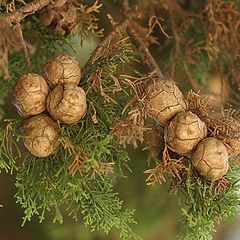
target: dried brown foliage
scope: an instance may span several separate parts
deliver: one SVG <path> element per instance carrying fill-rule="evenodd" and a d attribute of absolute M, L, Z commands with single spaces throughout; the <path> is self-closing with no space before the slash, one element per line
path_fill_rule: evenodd
<path fill-rule="evenodd" d="M 9 78 L 8 61 L 9 52 L 12 51 L 19 51 L 21 48 L 21 42 L 19 33 L 15 25 L 11 27 L 10 23 L 3 19 L 0 19 L 0 33 L 1 31 L 0 38 L 0 73 L 2 73 L 4 77 L 4 79 L 8 79 Z"/>
<path fill-rule="evenodd" d="M 119 80 L 118 79 L 118 78 L 112 75 L 109 75 L 109 67 L 108 65 L 104 65 L 99 68 L 97 68 L 91 72 L 90 76 L 88 77 L 87 81 L 90 85 L 86 92 L 87 95 L 90 92 L 100 92 L 101 96 L 108 102 L 113 102 L 111 103 L 117 104 L 116 100 L 114 100 L 110 95 L 115 94 L 123 90 Z M 119 52 L 120 51 L 127 45 L 129 46 L 128 39 L 129 38 L 125 38 L 113 44 L 114 39 L 110 39 L 110 41 L 105 45 L 100 46 L 94 53 L 91 58 L 89 62 L 89 64 L 94 64 L 97 60 L 104 59 L 110 59 L 115 57 Z M 106 84 L 104 80 L 104 76 L 109 76 L 111 81 L 111 84 Z M 126 49 L 126 51 L 133 51 L 130 49 Z M 113 62 L 113 68 L 115 67 Z M 121 58 L 121 56 L 118 57 Z M 111 48 L 110 46 L 111 43 Z M 126 60 L 128 59 L 123 59 Z"/>
<path fill-rule="evenodd" d="M 182 157 L 178 159 L 172 158 L 169 153 L 167 146 L 165 146 L 165 148 L 163 152 L 162 160 L 155 168 L 146 170 L 144 173 L 149 174 L 148 178 L 146 179 L 147 185 L 152 185 L 156 183 L 160 183 L 166 182 L 166 175 L 167 175 L 177 184 L 183 180 L 185 166 L 184 161 L 184 157 Z"/>
<path fill-rule="evenodd" d="M 148 165 L 150 165 L 152 161 L 153 159 L 153 161 L 157 159 L 158 159 L 159 155 L 164 149 L 164 139 L 163 130 L 161 125 L 157 124 L 158 125 L 153 125 L 150 130 L 146 132 L 145 143 L 144 142 L 145 148 L 142 150 L 147 150 L 149 154 L 147 162 L 148 162 Z"/>
<path fill-rule="evenodd" d="M 236 114 L 237 110 L 234 111 L 230 109 L 224 109 L 220 106 L 216 106 L 214 102 L 214 98 L 206 96 L 201 96 L 191 90 L 188 94 L 187 99 L 189 110 L 193 112 L 199 116 L 206 124 L 211 135 L 211 136 L 215 136 L 224 135 L 230 137 L 236 138 L 240 137 L 240 119 L 235 117 L 239 114 Z"/>
<path fill-rule="evenodd" d="M 144 135 L 152 136 L 148 140 L 146 149 L 151 150 L 156 149 L 151 153 L 154 155 L 160 142 L 158 144 L 157 139 L 160 137 L 154 134 L 153 135 L 153 126 L 147 126 L 146 123 L 147 113 L 144 104 L 144 100 L 146 96 L 144 90 L 147 85 L 157 81 L 163 81 L 168 78 L 160 77 L 158 71 L 153 71 L 145 76 L 139 77 L 125 75 L 121 75 L 124 88 L 129 88 L 130 92 L 133 96 L 132 100 L 124 107 L 123 113 L 127 112 L 127 117 L 117 124 L 112 131 L 112 134 L 116 136 L 120 143 L 124 145 L 131 144 L 136 148 L 138 146 L 138 142 L 142 143 L 146 137 Z"/>
<path fill-rule="evenodd" d="M 98 175 L 103 175 L 109 173 L 113 173 L 114 171 L 114 167 L 115 163 L 111 162 L 105 162 L 107 163 L 101 162 L 95 162 L 94 166 L 92 168 L 91 176 L 94 180 Z"/>
<path fill-rule="evenodd" d="M 232 0 L 227 2 L 220 0 L 208 0 L 203 13 L 207 17 L 204 19 L 206 22 L 206 27 L 208 39 L 207 39 L 210 43 L 219 48 L 219 50 L 228 50 L 234 54 L 239 55 L 240 45 L 240 37 L 239 33 L 240 29 L 240 13 L 238 8 L 236 5 L 236 1 Z"/>
<path fill-rule="evenodd" d="M 94 163 L 89 164 L 89 157 L 88 155 L 80 145 L 74 146 L 72 145 L 68 139 L 63 137 L 62 139 L 64 147 L 65 147 L 74 158 L 70 165 L 69 166 L 69 173 L 73 178 L 77 172 L 83 177 L 83 173 L 87 171 L 91 176 L 91 178 L 95 179 L 97 175 L 101 175 L 113 172 L 113 170 L 115 163 L 109 162 L 100 162 L 94 161 Z"/>
<path fill-rule="evenodd" d="M 131 93 L 135 95 L 136 100 L 143 103 L 144 102 L 145 94 L 145 89 L 147 85 L 163 80 L 164 82 L 164 77 L 161 79 L 159 76 L 157 71 L 153 71 L 144 76 L 139 77 L 126 75 L 122 75 L 122 80 L 124 84 L 127 88 L 130 88 Z"/>
<path fill-rule="evenodd" d="M 216 194 L 221 195 L 225 194 L 225 193 L 228 189 L 229 188 L 231 183 L 230 182 L 227 178 L 224 177 L 220 179 L 215 181 L 213 184 L 213 192 Z"/>
<path fill-rule="evenodd" d="M 103 77 L 105 73 L 104 69 L 101 69 L 94 71 L 90 76 L 87 81 L 91 84 L 89 88 L 87 89 L 86 94 L 92 91 L 95 91 L 100 92 L 101 96 L 108 102 L 112 102 L 113 104 L 117 104 L 117 101 L 113 99 L 110 95 L 122 91 L 122 88 L 117 77 L 113 76 L 110 76 L 113 83 L 110 87 L 104 85 L 102 79 L 102 75 Z"/>
<path fill-rule="evenodd" d="M 155 0 L 155 8 L 148 9 L 153 14 L 164 16 L 163 29 L 168 29 L 168 33 L 174 35 L 174 44 L 171 49 L 171 52 L 173 61 L 171 74 L 174 78 L 178 76 L 179 72 L 190 82 L 194 90 L 197 91 L 202 88 L 197 76 L 191 71 L 198 62 L 200 57 L 207 54 L 210 61 L 212 61 L 212 66 L 217 66 L 218 71 L 225 71 L 219 69 L 219 58 L 221 58 L 221 62 L 224 66 L 224 62 L 228 61 L 229 68 L 228 73 L 230 73 L 230 79 L 240 84 L 239 71 L 240 27 L 240 11 L 238 1 L 230 0 L 231 1 L 216 0 L 198 1 L 199 9 L 194 11 L 189 10 L 191 5 L 195 5 L 193 1 L 187 5 L 175 0 Z M 149 7 L 153 4 L 146 3 Z M 228 60 L 222 58 L 228 56 Z M 195 33 L 196 37 L 191 34 L 191 33 Z"/>
<path fill-rule="evenodd" d="M 78 147 L 76 152 L 74 149 L 70 148 L 67 148 L 71 151 L 69 152 L 74 156 L 74 160 L 72 162 L 69 167 L 69 173 L 71 176 L 75 176 L 76 173 L 79 172 L 81 176 L 82 174 L 85 169 L 86 163 L 88 159 L 88 157 L 86 153 L 79 147 Z M 67 144 L 66 146 L 68 146 Z"/>
<path fill-rule="evenodd" d="M 145 125 L 146 114 L 143 108 L 140 108 L 136 101 L 135 102 L 128 113 L 126 118 L 120 122 L 113 128 L 111 133 L 115 136 L 116 136 L 119 142 L 125 147 L 129 144 L 133 145 L 134 149 L 138 146 L 138 142 L 142 143 L 144 140 L 144 136 L 147 131 L 151 130 L 151 128 L 146 126 Z"/>
<path fill-rule="evenodd" d="M 230 56 L 230 77 L 238 84 L 240 83 L 239 72 L 239 61 L 240 53 L 239 55 L 240 47 L 240 10 L 238 5 L 237 7 L 236 1 L 232 0 L 227 2 L 219 0 L 214 0 L 212 1 L 208 0 L 204 10 L 202 14 L 202 18 L 205 26 L 207 39 L 206 40 L 206 49 L 210 58 L 214 58 L 219 52 L 227 52 Z"/>

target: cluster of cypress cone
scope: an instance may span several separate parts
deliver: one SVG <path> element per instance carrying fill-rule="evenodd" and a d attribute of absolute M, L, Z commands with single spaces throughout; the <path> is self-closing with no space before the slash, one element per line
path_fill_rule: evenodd
<path fill-rule="evenodd" d="M 22 131 L 24 144 L 29 151 L 34 155 L 38 157 L 46 157 L 56 152 L 60 143 L 60 126 L 57 121 L 68 124 L 72 124 L 77 122 L 84 117 L 87 108 L 86 95 L 83 89 L 78 86 L 81 76 L 81 71 L 77 61 L 76 61 L 74 57 L 64 54 L 51 59 L 44 68 L 45 78 L 35 73 L 31 73 L 25 74 L 18 79 L 14 88 L 13 97 L 13 103 L 22 117 L 27 118 L 24 122 Z"/>
<path fill-rule="evenodd" d="M 164 136 L 165 142 L 170 150 L 182 156 L 188 156 L 191 160 L 192 164 L 196 169 L 205 179 L 213 181 L 220 179 L 228 172 L 229 166 L 229 158 L 235 154 L 227 148 L 226 143 L 223 139 L 211 136 L 211 134 L 205 122 L 196 114 L 188 110 L 188 107 L 183 95 L 174 81 L 170 79 L 164 79 L 164 81 L 159 81 L 148 85 L 145 90 L 146 95 L 145 102 L 145 108 L 149 116 L 155 119 L 157 123 L 164 126 Z M 231 145 L 232 140 L 230 139 L 228 145 Z M 235 149 L 239 152 L 240 149 Z"/>

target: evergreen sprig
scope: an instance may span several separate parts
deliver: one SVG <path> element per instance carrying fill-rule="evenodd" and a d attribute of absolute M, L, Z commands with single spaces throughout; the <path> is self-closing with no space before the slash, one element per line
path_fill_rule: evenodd
<path fill-rule="evenodd" d="M 133 219 L 133 210 L 128 210 L 122 211 L 122 203 L 112 189 L 112 180 L 106 175 L 99 174 L 93 178 L 89 167 L 95 162 L 105 161 L 106 155 L 114 158 L 109 161 L 119 160 L 120 154 L 124 154 L 128 160 L 127 153 L 122 150 L 115 156 L 114 152 L 110 153 L 110 149 L 115 147 L 108 139 L 104 142 L 95 142 L 90 141 L 88 147 L 92 149 L 88 162 L 89 166 L 81 173 L 74 176 L 69 175 L 69 164 L 73 161 L 73 157 L 67 150 L 63 148 L 56 154 L 46 159 L 31 157 L 27 156 L 23 163 L 19 168 L 16 185 L 18 189 L 16 196 L 17 200 L 25 210 L 25 215 L 23 219 L 23 225 L 27 220 L 30 221 L 33 215 L 38 215 L 40 223 L 45 218 L 46 212 L 50 212 L 53 216 L 53 222 L 63 222 L 61 206 L 66 207 L 66 212 L 76 220 L 79 218 L 79 214 L 84 216 L 83 219 L 86 225 L 90 225 L 93 231 L 101 229 L 107 233 L 113 228 L 119 229 L 122 239 L 128 239 L 132 237 L 137 238 L 127 224 L 136 223 Z M 118 151 L 118 149 L 113 150 Z"/>
<path fill-rule="evenodd" d="M 81 86 L 87 93 L 88 108 L 84 119 L 76 124 L 69 125 L 61 124 L 61 147 L 57 153 L 47 158 L 38 158 L 33 156 L 27 151 L 20 149 L 17 154 L 13 151 L 14 146 L 18 147 L 17 140 L 21 139 L 21 126 L 12 121 L 11 138 L 9 138 L 7 128 L 1 130 L 1 140 L 2 147 L 0 155 L 2 168 L 7 169 L 18 169 L 16 179 L 17 192 L 15 196 L 18 202 L 24 210 L 23 225 L 37 215 L 41 223 L 48 215 L 52 215 L 53 221 L 62 223 L 66 213 L 77 220 L 81 216 L 87 226 L 91 226 L 91 231 L 102 230 L 107 233 L 113 228 L 119 229 L 121 239 L 139 238 L 132 231 L 128 224 L 135 223 L 133 216 L 134 210 L 123 210 L 122 202 L 113 190 L 113 184 L 112 180 L 113 174 L 120 176 L 124 174 L 125 169 L 130 170 L 127 165 L 129 158 L 126 151 L 109 132 L 121 118 L 121 114 L 124 104 L 118 104 L 118 97 L 125 94 L 117 77 L 118 68 L 124 63 L 133 61 L 136 57 L 126 39 L 120 41 L 110 42 L 91 64 L 86 65 L 81 82 Z M 31 62 L 34 71 L 41 74 L 43 66 L 49 58 L 64 50 L 69 43 L 68 39 L 62 39 L 52 35 L 46 36 L 46 29 L 40 25 L 37 19 L 31 16 L 26 24 L 26 39 L 40 44 Z M 9 83 L 12 87 L 6 86 L 10 92 L 17 78 L 26 71 L 26 65 L 19 71 L 11 71 L 13 75 Z M 23 56 L 20 52 L 21 59 L 11 62 L 10 67 L 23 62 Z M 32 36 L 28 35 L 27 24 L 30 24 Z M 16 158 L 23 162 L 16 167 Z M 10 56 L 18 56 L 14 54 Z M 8 141 L 14 139 L 16 141 Z"/>
<path fill-rule="evenodd" d="M 21 152 L 18 145 L 19 139 L 20 138 L 16 138 L 15 134 L 20 125 L 21 125 L 19 121 L 11 122 L 13 121 L 6 121 L 7 123 L 6 127 L 2 129 L 1 127 L 0 130 L 0 173 L 2 169 L 6 171 L 7 172 L 13 173 L 13 171 L 18 169 L 17 165 L 17 161 L 21 156 Z"/>
<path fill-rule="evenodd" d="M 185 223 L 186 228 L 184 233 L 178 239 L 184 239 L 191 240 L 196 239 L 205 240 L 209 240 L 213 239 L 212 234 L 215 230 L 215 225 L 220 223 L 222 221 L 239 214 L 240 199 L 239 194 L 240 187 L 239 183 L 240 177 L 239 170 L 239 166 L 233 166 L 229 174 L 228 173 L 228 178 L 231 183 L 227 190 L 222 194 L 216 193 L 214 190 L 214 182 L 210 182 L 199 177 L 193 167 L 189 165 L 188 169 L 187 178 L 182 189 L 185 196 L 185 201 L 186 207 L 182 209 L 182 213 L 183 219 L 182 219 Z"/>
<path fill-rule="evenodd" d="M 79 3 L 78 7 L 79 15 L 78 24 L 79 22 L 78 29 L 78 33 L 82 40 L 86 40 L 89 39 L 90 35 L 92 34 L 98 37 L 104 36 L 103 35 L 103 29 L 99 29 L 98 22 L 99 20 L 97 15 L 99 12 L 102 6 L 98 1 L 92 2 L 94 3 L 90 6 L 88 1 L 77 0 Z M 85 5 L 81 4 L 84 3 Z"/>
<path fill-rule="evenodd" d="M 25 216 L 23 219 L 23 224 L 31 219 L 33 215 L 38 215 L 40 222 L 45 219 L 46 211 L 53 215 L 53 221 L 63 222 L 62 207 L 66 208 L 66 212 L 76 220 L 78 220 L 79 216 L 83 216 L 86 225 L 89 225 L 93 231 L 101 229 L 107 233 L 113 228 L 119 229 L 123 239 L 128 239 L 131 237 L 137 238 L 127 224 L 136 222 L 133 219 L 133 210 L 128 210 L 122 211 L 122 201 L 120 201 L 116 193 L 113 192 L 111 180 L 106 176 L 99 176 L 94 179 L 88 173 L 83 176 L 70 176 L 68 172 L 68 164 L 71 159 L 71 155 L 67 155 L 63 149 L 47 160 L 33 157 L 31 158 L 26 158 L 18 173 L 16 185 L 18 189 L 16 196 L 17 200 L 25 210 Z"/>

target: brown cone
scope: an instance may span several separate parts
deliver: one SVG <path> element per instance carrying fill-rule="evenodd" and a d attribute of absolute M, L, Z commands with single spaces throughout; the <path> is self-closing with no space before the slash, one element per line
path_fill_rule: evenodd
<path fill-rule="evenodd" d="M 171 150 L 181 155 L 188 155 L 197 145 L 201 140 L 207 136 L 207 128 L 205 123 L 195 114 L 189 111 L 187 112 L 181 112 L 176 114 L 176 115 L 165 128 L 165 138 L 167 143 Z"/>
<path fill-rule="evenodd" d="M 19 114 L 24 117 L 28 117 L 30 116 L 39 114 L 43 112 L 46 108 L 46 100 L 48 93 L 48 86 L 44 78 L 41 76 L 37 74 L 33 73 L 29 73 L 20 77 L 16 83 L 13 93 L 13 104 L 17 109 Z"/>
<path fill-rule="evenodd" d="M 86 95 L 83 89 L 75 85 L 71 84 L 67 84 L 63 85 L 59 85 L 52 90 L 49 95 L 47 99 L 47 108 L 52 117 L 56 120 L 59 120 L 65 123 L 70 124 L 78 122 L 84 115 L 86 111 L 87 106 L 86 99 Z"/>
<path fill-rule="evenodd" d="M 58 125 L 52 118 L 45 114 L 40 114 L 27 119 L 23 125 L 23 131 L 24 141 L 23 139 L 24 144 L 29 151 L 34 155 L 38 157 L 46 157 L 54 153 L 55 153 L 59 146 L 60 142 L 59 140 L 60 136 L 60 130 Z"/>
<path fill-rule="evenodd" d="M 181 92 L 174 81 L 170 80 L 166 80 L 162 81 L 156 82 L 148 86 L 145 91 L 146 93 L 145 104 L 146 110 L 149 115 L 155 119 L 162 125 L 164 125 L 179 112 L 184 111 L 185 111 L 187 107 L 182 94 Z"/>
<path fill-rule="evenodd" d="M 60 84 L 72 83 L 73 84 L 78 85 L 81 77 L 81 70 L 78 63 L 74 57 L 64 54 L 65 55 L 60 55 L 50 60 L 44 69 L 46 76 L 46 80 L 50 87 L 52 88 Z"/>
<path fill-rule="evenodd" d="M 213 181 L 219 179 L 224 176 L 227 172 L 229 167 L 227 150 L 223 143 L 218 139 L 211 137 L 203 140 L 199 143 L 195 151 L 193 152 L 192 157 L 192 163 L 195 168 L 199 171 L 202 176 L 209 180 Z"/>
<path fill-rule="evenodd" d="M 40 13 L 40 21 L 47 27 L 55 34 L 57 35 L 58 34 L 63 36 L 67 36 L 72 33 L 76 32 L 78 29 L 79 21 L 79 17 L 78 6 L 71 0 L 69 0 L 64 3 L 62 0 L 60 4 L 51 5 L 51 6 L 52 7 L 43 9 Z"/>

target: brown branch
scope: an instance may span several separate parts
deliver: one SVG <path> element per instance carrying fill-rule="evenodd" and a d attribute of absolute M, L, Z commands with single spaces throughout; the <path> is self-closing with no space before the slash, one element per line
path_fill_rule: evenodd
<path fill-rule="evenodd" d="M 119 24 L 115 25 L 113 30 L 108 34 L 105 37 L 102 41 L 97 47 L 91 55 L 88 61 L 85 65 L 86 66 L 92 63 L 95 57 L 96 56 L 101 52 L 104 47 L 108 45 L 113 37 L 117 34 L 128 28 L 128 33 L 132 39 L 131 40 L 135 42 L 136 45 L 138 45 L 139 49 L 144 55 L 146 59 L 146 62 L 150 69 L 150 70 L 155 72 L 160 76 L 162 77 L 163 75 L 157 63 L 150 52 L 147 46 L 143 40 L 138 32 L 139 28 L 137 27 L 137 23 L 132 20 L 133 17 L 136 10 L 135 8 L 131 9 L 129 5 L 128 0 L 123 0 L 122 4 L 123 6 L 123 14 L 125 18 L 125 19 L 120 22 Z M 84 73 L 84 69 L 83 67 L 83 71 Z"/>
<path fill-rule="evenodd" d="M 139 49 L 144 55 L 146 59 L 146 62 L 150 69 L 152 71 L 156 72 L 159 76 L 163 76 L 163 75 L 157 63 L 150 52 L 147 46 L 144 42 L 140 35 L 139 33 L 138 35 L 139 28 L 137 27 L 137 23 L 135 23 L 132 19 L 136 10 L 135 8 L 132 9 L 130 8 L 128 0 L 123 0 L 122 4 L 123 6 L 123 14 L 125 18 L 125 19 L 120 22 L 119 24 L 115 25 L 113 30 L 107 35 L 106 36 L 91 55 L 89 60 L 88 61 L 85 65 L 86 66 L 92 63 L 93 60 L 102 50 L 111 40 L 115 35 L 121 32 L 127 28 L 128 28 L 128 33 L 132 39 L 139 48 Z M 84 68 L 83 71 L 84 73 Z"/>
<path fill-rule="evenodd" d="M 15 12 L 11 13 L 6 13 L 0 14 L 0 19 L 3 18 L 4 18 L 9 22 L 15 22 L 15 23 L 19 22 L 26 17 L 35 13 L 35 12 L 40 10 L 46 6 L 52 1 L 49 0 L 33 0 L 33 1 L 16 10 Z"/>
<path fill-rule="evenodd" d="M 132 40 L 138 47 L 140 52 L 142 52 L 145 57 L 146 62 L 151 71 L 153 71 L 157 73 L 158 75 L 162 77 L 163 75 L 159 66 L 154 58 L 150 52 L 147 45 L 146 44 L 139 33 L 138 34 L 139 29 L 136 22 L 132 20 L 133 16 L 128 14 L 128 13 L 130 10 L 129 2 L 128 0 L 124 0 L 122 1 L 123 15 L 124 17 L 129 20 L 129 24 L 127 29 L 130 36 Z"/>
<path fill-rule="evenodd" d="M 128 32 L 130 36 L 131 37 L 133 42 L 135 42 L 136 45 L 138 45 L 139 51 L 143 53 L 145 57 L 146 62 L 151 71 L 156 71 L 156 74 L 157 72 L 159 76 L 163 76 L 163 75 L 157 63 L 152 55 L 149 50 L 142 38 L 138 35 L 137 31 L 135 31 L 134 27 L 131 27 L 134 26 L 132 23 L 131 26 L 129 25 L 128 30 Z"/>
<path fill-rule="evenodd" d="M 155 16 L 152 16 L 149 20 L 148 25 L 149 23 L 149 29 L 148 33 L 146 37 L 149 38 L 152 33 L 155 26 L 158 26 L 163 34 L 164 34 L 165 37 L 170 38 L 170 37 L 165 31 L 162 25 L 159 20 L 159 18 L 162 22 L 163 20 L 163 19 L 159 17 Z"/>

